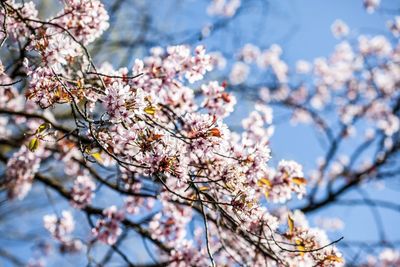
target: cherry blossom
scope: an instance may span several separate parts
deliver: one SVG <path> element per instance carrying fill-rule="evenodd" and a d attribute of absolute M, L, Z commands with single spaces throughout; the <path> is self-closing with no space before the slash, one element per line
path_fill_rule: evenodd
<path fill-rule="evenodd" d="M 212 2 L 209 6 L 207 12 L 211 15 L 229 17 L 234 16 L 241 4 L 241 0 L 211 0 Z"/>
<path fill-rule="evenodd" d="M 380 4 L 380 0 L 363 0 L 364 6 L 368 13 L 372 13 L 378 8 Z"/>
<path fill-rule="evenodd" d="M 54 214 L 49 214 L 44 216 L 43 219 L 44 226 L 50 233 L 54 238 L 60 242 L 60 253 L 71 253 L 76 252 L 82 249 L 83 245 L 81 241 L 77 239 L 73 239 L 71 235 L 75 228 L 75 222 L 71 213 L 66 210 L 61 211 L 61 216 Z"/>
<path fill-rule="evenodd" d="M 245 82 L 249 74 L 249 66 L 243 63 L 239 62 L 238 61 L 232 68 L 232 70 L 229 77 L 230 81 L 233 85 L 236 85 Z"/>
<path fill-rule="evenodd" d="M 84 175 L 80 175 L 82 176 L 79 176 L 75 179 L 73 187 L 71 193 L 73 201 L 73 205 L 77 207 L 78 208 L 82 208 L 91 203 L 94 194 L 93 192 L 96 188 L 95 184 L 90 177 Z"/>
<path fill-rule="evenodd" d="M 225 88 L 221 85 L 214 81 L 206 85 L 202 85 L 201 89 L 205 98 L 202 104 L 202 106 L 208 109 L 210 113 L 222 118 L 228 116 L 234 109 L 236 103 L 236 99 L 234 95 L 225 92 Z"/>
<path fill-rule="evenodd" d="M 103 214 L 103 218 L 99 219 L 96 224 L 92 231 L 93 237 L 106 244 L 113 245 L 117 240 L 118 236 L 121 236 L 122 230 L 118 224 L 123 220 L 124 216 L 123 212 L 118 210 L 116 206 L 111 206 L 108 208 L 104 209 Z"/>
<path fill-rule="evenodd" d="M 369 267 L 372 266 L 384 267 L 395 266 L 399 264 L 400 262 L 400 256 L 398 251 L 391 249 L 384 249 L 379 255 L 378 257 L 377 257 L 370 255 L 367 257 L 367 261 L 368 262 L 361 266 Z"/>
<path fill-rule="evenodd" d="M 7 164 L 6 178 L 8 182 L 7 184 L 8 190 L 8 196 L 12 199 L 16 198 L 19 199 L 23 199 L 27 195 L 31 188 L 34 177 L 39 168 L 41 159 L 27 148 L 26 146 L 22 146 L 20 150 L 14 154 Z"/>
<path fill-rule="evenodd" d="M 45 228 L 57 239 L 59 240 L 63 240 L 64 239 L 74 230 L 75 226 L 74 220 L 71 213 L 68 211 L 62 211 L 61 217 L 59 218 L 54 214 L 49 215 L 45 215 L 43 219 Z"/>
<path fill-rule="evenodd" d="M 348 27 L 344 22 L 340 20 L 336 20 L 333 24 L 332 23 L 331 30 L 333 34 L 336 38 L 339 38 L 347 36 L 349 32 L 349 28 Z"/>
<path fill-rule="evenodd" d="M 395 16 L 393 20 L 389 20 L 387 23 L 387 25 L 389 29 L 395 37 L 399 37 L 400 35 L 400 16 Z"/>
<path fill-rule="evenodd" d="M 78 44 L 72 40 L 73 39 L 64 33 L 60 33 L 53 28 L 48 28 L 38 36 L 35 36 L 35 38 L 31 44 L 32 50 L 36 50 L 41 54 L 43 62 L 47 65 L 48 68 L 58 72 L 62 69 L 61 65 L 65 65 L 69 62 L 75 57 L 80 54 L 80 48 Z"/>
<path fill-rule="evenodd" d="M 57 19 L 53 20 L 56 23 L 67 29 L 70 29 L 71 34 L 78 40 L 83 42 L 85 44 L 92 42 L 100 36 L 109 26 L 108 20 L 109 18 L 104 6 L 100 1 L 96 0 L 82 0 L 84 1 L 76 0 L 62 0 L 65 2 L 65 6 L 61 13 L 57 15 Z"/>
<path fill-rule="evenodd" d="M 32 26 L 37 26 L 38 24 L 33 21 L 30 21 L 29 24 L 23 23 L 18 17 L 19 13 L 23 17 L 32 20 L 38 19 L 38 11 L 33 1 L 25 2 L 26 4 L 18 3 L 14 0 L 10 1 L 10 3 L 18 12 L 14 12 L 10 14 L 6 17 L 6 22 L 9 28 L 10 33 L 14 39 L 21 40 L 25 38 L 31 34 L 29 27 Z M 4 19 L 4 14 L 3 10 L 0 14 L 0 20 L 3 21 Z"/>

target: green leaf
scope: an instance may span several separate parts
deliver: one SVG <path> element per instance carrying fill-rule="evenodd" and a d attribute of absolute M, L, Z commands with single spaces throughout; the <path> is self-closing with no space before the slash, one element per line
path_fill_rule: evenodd
<path fill-rule="evenodd" d="M 30 141 L 28 145 L 28 149 L 32 152 L 35 152 L 38 148 L 40 144 L 40 140 L 39 139 L 35 137 L 36 138 L 34 138 Z"/>
<path fill-rule="evenodd" d="M 42 133 L 51 127 L 52 126 L 48 123 L 44 123 L 42 124 L 37 128 L 36 133 L 38 134 Z"/>

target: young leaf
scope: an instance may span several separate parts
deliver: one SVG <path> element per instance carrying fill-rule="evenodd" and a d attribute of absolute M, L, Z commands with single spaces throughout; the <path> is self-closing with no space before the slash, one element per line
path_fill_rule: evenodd
<path fill-rule="evenodd" d="M 36 138 L 34 138 L 30 141 L 28 145 L 28 149 L 32 152 L 35 152 L 38 148 L 40 144 L 40 140 L 39 139 L 35 137 Z"/>
<path fill-rule="evenodd" d="M 260 187 L 266 188 L 266 191 L 265 189 L 264 194 L 267 200 L 269 197 L 269 190 L 271 187 L 271 182 L 266 178 L 262 178 L 257 181 L 257 185 Z"/>
<path fill-rule="evenodd" d="M 261 187 L 262 186 L 267 186 L 269 189 L 271 186 L 271 182 L 266 178 L 262 178 L 258 180 L 257 185 Z"/>
<path fill-rule="evenodd" d="M 100 152 L 94 152 L 96 153 L 92 153 L 91 156 L 98 162 L 102 164 L 103 162 L 103 160 L 101 156 Z"/>
<path fill-rule="evenodd" d="M 83 81 L 84 83 L 83 79 L 79 79 L 78 81 L 77 79 L 77 87 L 78 89 L 82 89 L 83 87 Z"/>
<path fill-rule="evenodd" d="M 328 260 L 332 262 L 336 262 L 341 263 L 343 262 L 343 258 L 339 257 L 335 255 L 329 255 L 324 259 L 327 260 Z"/>
<path fill-rule="evenodd" d="M 212 136 L 217 137 L 221 137 L 221 133 L 219 129 L 217 128 L 213 128 L 209 130 L 208 131 L 209 135 Z"/>
<path fill-rule="evenodd" d="M 195 201 L 197 198 L 196 194 L 193 194 L 189 196 L 189 199 L 191 200 L 190 203 L 191 208 L 195 203 Z"/>
<path fill-rule="evenodd" d="M 296 238 L 295 242 L 297 246 L 296 245 L 297 250 L 299 250 L 301 256 L 303 256 L 306 251 L 305 247 L 302 241 L 297 239 Z"/>
<path fill-rule="evenodd" d="M 148 115 L 152 115 L 153 116 L 155 114 L 156 110 L 157 109 L 153 106 L 150 105 L 148 106 L 144 109 L 144 112 L 148 114 Z"/>
<path fill-rule="evenodd" d="M 222 92 L 221 98 L 222 98 L 224 102 L 228 103 L 231 102 L 231 97 L 228 93 L 224 92 L 223 94 Z"/>
<path fill-rule="evenodd" d="M 294 177 L 293 179 L 292 177 L 292 182 L 300 186 L 303 185 L 307 184 L 307 180 L 305 178 L 301 177 Z"/>
<path fill-rule="evenodd" d="M 36 133 L 36 134 L 40 134 L 44 132 L 52 126 L 48 123 L 44 123 L 42 124 L 37 128 Z"/>
<path fill-rule="evenodd" d="M 294 222 L 293 218 L 289 215 L 288 216 L 287 222 L 288 221 L 289 232 L 292 234 L 294 230 Z"/>

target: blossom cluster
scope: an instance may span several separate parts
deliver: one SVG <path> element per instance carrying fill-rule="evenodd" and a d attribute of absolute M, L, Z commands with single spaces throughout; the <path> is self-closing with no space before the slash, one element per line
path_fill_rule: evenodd
<path fill-rule="evenodd" d="M 29 27 L 35 27 L 39 24 L 34 20 L 38 20 L 38 10 L 36 9 L 35 2 L 31 1 L 23 3 L 19 3 L 14 0 L 10 1 L 8 3 L 20 13 L 16 14 L 10 13 L 5 14 L 3 10 L 0 13 L 0 20 L 5 22 L 8 28 L 7 30 L 13 39 L 18 40 L 23 40 L 26 36 L 30 36 L 31 34 Z M 23 21 L 21 21 L 20 17 L 24 18 L 29 20 L 29 25 Z"/>
<path fill-rule="evenodd" d="M 109 17 L 102 2 L 98 0 L 64 0 L 65 4 L 64 9 L 60 13 L 56 15 L 56 19 L 52 20 L 53 23 L 56 23 L 64 28 L 68 29 L 73 36 L 79 41 L 86 45 L 87 44 L 92 42 L 96 39 L 101 36 L 104 31 L 109 27 L 108 21 Z"/>
<path fill-rule="evenodd" d="M 203 84 L 201 88 L 205 98 L 201 106 L 207 108 L 211 114 L 215 114 L 218 117 L 222 118 L 228 116 L 234 109 L 236 102 L 236 98 L 225 91 L 224 85 L 220 85 L 215 81 L 208 84 Z"/>
<path fill-rule="evenodd" d="M 114 244 L 117 240 L 117 238 L 121 235 L 122 231 L 119 224 L 124 218 L 124 214 L 122 211 L 118 211 L 116 206 L 111 206 L 108 208 L 104 209 L 103 213 L 104 217 L 98 220 L 95 226 L 92 230 L 93 237 L 105 243 L 110 245 Z"/>
<path fill-rule="evenodd" d="M 387 248 L 389 249 L 385 249 L 376 257 L 377 256 L 368 255 L 367 258 L 367 262 L 361 267 L 368 267 L 372 266 L 383 267 L 396 266 L 400 264 L 400 252 L 393 249 Z"/>
<path fill-rule="evenodd" d="M 8 196 L 12 199 L 16 198 L 19 199 L 23 199 L 31 189 L 34 177 L 38 170 L 41 162 L 41 158 L 34 153 L 28 150 L 27 146 L 22 146 L 19 151 L 14 154 L 8 162 L 7 165 L 6 178 L 8 190 Z"/>
<path fill-rule="evenodd" d="M 399 130 L 400 122 L 398 116 L 394 113 L 392 108 L 397 95 L 396 86 L 399 82 L 399 65 L 393 63 L 399 60 L 399 48 L 383 35 L 370 36 L 360 35 L 355 45 L 351 45 L 349 41 L 344 40 L 339 43 L 330 57 L 326 58 L 319 57 L 312 62 L 301 60 L 297 62 L 296 70 L 301 82 L 289 91 L 287 84 L 281 83 L 274 91 L 264 87 L 260 87 L 260 99 L 267 103 L 283 102 L 293 107 L 300 106 L 306 108 L 294 108 L 292 121 L 298 123 L 308 123 L 312 121 L 312 110 L 319 112 L 332 108 L 336 109 L 342 123 L 348 126 L 349 130 L 355 129 L 350 126 L 356 121 L 364 120 L 368 126 L 365 131 L 382 131 L 389 139 Z M 280 82 L 286 81 L 289 70 L 285 63 L 279 63 L 277 56 L 282 52 L 276 47 L 272 48 L 261 54 L 260 49 L 253 45 L 247 43 L 239 53 L 239 60 L 232 68 L 232 73 L 237 72 L 236 68 L 237 64 L 246 66 L 257 60 L 260 70 L 263 66 L 260 61 L 272 66 L 272 70 Z M 342 21 L 335 21 L 332 27 L 333 34 L 337 37 L 345 37 L 348 33 L 350 28 Z M 313 73 L 313 80 L 310 84 L 305 74 Z M 395 22 L 390 22 L 390 29 L 396 34 Z M 263 54 L 270 55 L 264 59 Z M 338 103 L 332 107 L 331 103 Z M 277 69 L 283 71 L 277 73 Z"/>
<path fill-rule="evenodd" d="M 239 61 L 234 64 L 231 71 L 230 77 L 233 84 L 238 84 L 242 83 L 247 80 L 247 77 L 249 73 L 249 65 L 255 64 L 259 69 L 265 70 L 270 69 L 278 81 L 282 83 L 286 83 L 288 78 L 288 66 L 281 58 L 282 53 L 282 49 L 279 45 L 275 44 L 271 45 L 268 49 L 262 50 L 258 47 L 251 44 L 247 44 L 239 51 L 238 56 Z"/>
<path fill-rule="evenodd" d="M 92 192 L 96 189 L 96 185 L 89 176 L 83 175 L 81 175 L 76 177 L 73 187 L 71 191 L 72 201 L 73 206 L 77 207 L 78 208 L 82 208 L 90 204 L 92 200 L 94 193 Z"/>
<path fill-rule="evenodd" d="M 381 0 L 363 0 L 364 6 L 366 10 L 368 13 L 372 13 L 376 11 L 375 10 L 379 7 L 380 3 Z"/>
<path fill-rule="evenodd" d="M 264 186 L 266 186 L 265 190 L 266 194 L 271 200 L 283 203 L 291 198 L 292 193 L 296 193 L 300 198 L 305 194 L 305 186 L 306 180 L 302 177 L 304 176 L 301 165 L 293 161 L 288 161 L 282 160 L 277 166 L 276 170 L 271 169 L 266 172 L 266 175 L 268 182 L 265 182 L 265 178 L 261 179 L 259 183 Z"/>
<path fill-rule="evenodd" d="M 231 17 L 235 15 L 238 9 L 241 5 L 241 0 L 210 0 L 212 1 L 209 5 L 207 10 L 209 15 L 216 16 Z"/>
<path fill-rule="evenodd" d="M 75 222 L 72 215 L 69 211 L 63 210 L 60 216 L 53 214 L 48 214 L 43 217 L 44 226 L 50 233 L 53 237 L 61 243 L 60 250 L 61 252 L 66 253 L 76 252 L 82 249 L 82 242 L 77 239 L 73 239 L 70 234 L 74 231 L 75 227 Z"/>

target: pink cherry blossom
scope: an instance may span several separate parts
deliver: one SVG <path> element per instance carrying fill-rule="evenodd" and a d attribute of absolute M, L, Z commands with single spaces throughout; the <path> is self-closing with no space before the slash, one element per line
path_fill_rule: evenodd
<path fill-rule="evenodd" d="M 73 187 L 71 191 L 73 205 L 78 208 L 82 208 L 91 203 L 94 193 L 93 191 L 97 188 L 95 184 L 90 177 L 84 175 L 80 175 L 82 176 L 79 176 L 75 179 Z"/>
<path fill-rule="evenodd" d="M 112 245 L 117 241 L 118 236 L 121 236 L 122 230 L 118 224 L 124 219 L 124 213 L 118 210 L 116 206 L 111 206 L 103 211 L 103 217 L 96 222 L 95 228 L 92 229 L 92 233 L 94 238 L 98 239 L 98 240 L 107 244 Z"/>

